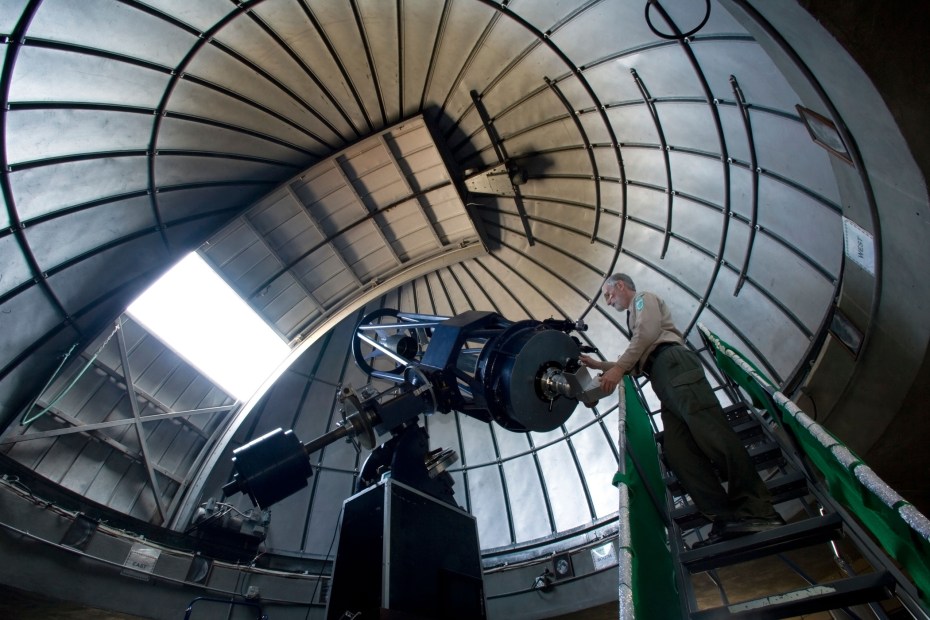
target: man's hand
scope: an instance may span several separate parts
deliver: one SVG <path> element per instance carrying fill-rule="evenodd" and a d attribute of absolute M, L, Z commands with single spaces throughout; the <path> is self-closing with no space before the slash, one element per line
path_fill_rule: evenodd
<path fill-rule="evenodd" d="M 623 371 L 612 362 L 602 361 L 583 354 L 579 356 L 579 361 L 586 367 L 604 371 L 599 377 L 601 390 L 606 394 L 612 393 L 616 388 L 623 376 Z"/>
<path fill-rule="evenodd" d="M 579 360 L 583 366 L 589 368 L 593 368 L 599 370 L 604 370 L 603 364 L 604 363 L 588 355 L 583 354 L 579 356 Z"/>
<path fill-rule="evenodd" d="M 623 372 L 619 367 L 614 365 L 600 376 L 600 387 L 605 394 L 610 394 L 616 389 L 623 376 Z"/>

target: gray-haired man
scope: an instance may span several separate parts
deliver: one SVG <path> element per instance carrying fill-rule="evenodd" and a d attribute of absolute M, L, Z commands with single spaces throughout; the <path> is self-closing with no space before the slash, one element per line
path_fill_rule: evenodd
<path fill-rule="evenodd" d="M 697 354 L 684 345 L 683 336 L 673 323 L 670 310 L 661 298 L 650 292 L 637 292 L 632 278 L 619 272 L 610 276 L 601 287 L 606 304 L 619 311 L 628 310 L 627 322 L 631 335 L 629 346 L 616 362 L 596 360 L 584 354 L 580 359 L 585 366 L 603 371 L 600 380 L 602 391 L 610 394 L 626 374 L 646 374 L 662 405 L 662 418 L 664 429 L 664 450 L 670 466 L 699 509 L 714 522 L 708 543 L 767 530 L 783 525 L 784 521 L 773 507 L 771 496 L 752 463 L 739 438 L 730 426 L 706 377 Z M 715 464 L 729 484 L 725 492 L 714 469 Z"/>

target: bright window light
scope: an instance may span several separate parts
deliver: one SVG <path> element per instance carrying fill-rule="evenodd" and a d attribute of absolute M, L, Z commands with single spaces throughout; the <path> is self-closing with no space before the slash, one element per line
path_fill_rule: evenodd
<path fill-rule="evenodd" d="M 187 256 L 141 295 L 127 310 L 130 315 L 215 383 L 239 400 L 247 400 L 284 360 L 290 351 L 287 345 L 205 262 L 195 251 Z"/>

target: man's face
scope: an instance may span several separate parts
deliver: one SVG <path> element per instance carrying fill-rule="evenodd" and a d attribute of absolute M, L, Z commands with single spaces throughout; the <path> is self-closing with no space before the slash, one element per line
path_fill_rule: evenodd
<path fill-rule="evenodd" d="M 628 309 L 633 296 L 632 291 L 620 280 L 613 284 L 605 283 L 602 289 L 605 301 L 608 305 L 619 311 Z"/>

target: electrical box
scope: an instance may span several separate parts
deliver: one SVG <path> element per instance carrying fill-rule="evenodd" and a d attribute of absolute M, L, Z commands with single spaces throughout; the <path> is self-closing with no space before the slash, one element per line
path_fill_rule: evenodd
<path fill-rule="evenodd" d="M 326 618 L 330 620 L 361 612 L 363 618 L 406 619 L 476 620 L 486 617 L 479 544 L 475 518 L 468 513 L 387 477 L 377 484 L 344 501 L 341 527 Z"/>

